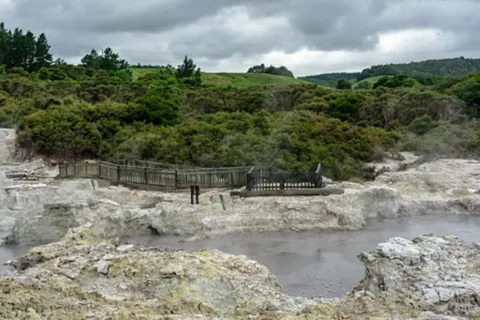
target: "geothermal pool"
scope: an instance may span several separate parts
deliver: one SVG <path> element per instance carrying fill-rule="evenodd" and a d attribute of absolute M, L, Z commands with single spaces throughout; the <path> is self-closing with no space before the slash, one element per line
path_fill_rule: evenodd
<path fill-rule="evenodd" d="M 122 241 L 143 245 L 176 249 L 197 250 L 208 248 L 217 249 L 228 253 L 245 255 L 267 266 L 277 277 L 287 294 L 312 298 L 324 297 L 328 298 L 341 296 L 353 289 L 363 277 L 364 267 L 356 257 L 359 252 L 375 250 L 377 244 L 393 237 L 402 237 L 410 239 L 422 234 L 431 233 L 437 236 L 454 235 L 465 241 L 480 242 L 480 216 L 422 216 L 393 219 L 377 220 L 369 220 L 366 229 L 354 232 L 333 231 L 290 233 L 276 233 L 230 235 L 192 242 L 184 242 L 182 238 L 155 235 L 127 238 Z M 0 264 L 26 253 L 30 246 L 9 246 L 0 248 Z M 2 230 L 0 223 L 0 236 L 7 236 L 8 230 Z"/>
<path fill-rule="evenodd" d="M 26 254 L 33 245 L 21 246 L 8 246 L 4 247 L 0 246 L 0 265 L 6 262 L 22 255 Z M 10 234 L 10 230 L 12 226 L 10 223 L 5 223 L 2 221 L 0 221 L 0 239 L 4 238 Z"/>
<path fill-rule="evenodd" d="M 207 248 L 217 249 L 231 254 L 244 255 L 265 265 L 277 276 L 285 291 L 289 295 L 316 298 L 323 297 L 328 298 L 341 296 L 353 289 L 363 277 L 364 267 L 357 258 L 357 254 L 362 251 L 373 251 L 378 244 L 392 237 L 402 237 L 410 239 L 423 234 L 432 233 L 437 236 L 454 235 L 465 241 L 480 242 L 480 217 L 468 216 L 420 216 L 395 219 L 377 220 L 369 220 L 366 229 L 354 232 L 332 231 L 292 233 L 276 233 L 229 235 L 211 239 L 192 242 L 183 242 L 181 238 L 160 236 L 150 236 L 130 238 L 125 241 L 132 243 L 158 247 L 166 247 L 175 249 L 196 250 Z"/>

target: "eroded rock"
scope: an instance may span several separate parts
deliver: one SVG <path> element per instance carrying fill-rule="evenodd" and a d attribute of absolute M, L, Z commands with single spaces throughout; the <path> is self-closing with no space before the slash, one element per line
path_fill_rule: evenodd
<path fill-rule="evenodd" d="M 428 311 L 440 314 L 473 318 L 480 317 L 480 252 L 480 246 L 476 244 L 465 243 L 454 237 L 437 238 L 429 235 L 417 237 L 412 241 L 399 238 L 392 239 L 385 243 L 380 244 L 375 252 L 367 253 L 361 253 L 359 257 L 366 267 L 366 274 L 360 289 L 347 301 L 348 309 L 360 301 L 371 300 L 370 306 L 374 306 L 378 311 L 389 312 L 393 310 L 409 310 L 413 313 L 420 311 Z M 384 307 L 378 305 L 383 301 Z"/>
<path fill-rule="evenodd" d="M 405 171 L 384 173 L 376 181 L 363 184 L 341 183 L 336 185 L 345 189 L 345 194 L 326 197 L 289 197 L 245 198 L 231 197 L 227 192 L 209 191 L 200 195 L 200 205 L 192 207 L 188 193 L 165 193 L 95 185 L 91 180 L 54 181 L 41 188 L 24 187 L 10 190 L 3 205 L 5 210 L 18 220 L 10 240 L 22 243 L 59 240 L 68 229 L 92 222 L 94 231 L 109 236 L 128 236 L 152 233 L 198 237 L 234 233 L 280 231 L 360 230 L 365 225 L 368 218 L 387 218 L 431 214 L 443 215 L 448 214 L 478 214 L 480 210 L 480 162 L 472 160 L 437 160 Z M 225 201 L 220 201 L 220 194 Z"/>
<path fill-rule="evenodd" d="M 289 314 L 301 311 L 315 302 L 306 299 L 289 297 L 283 294 L 276 278 L 263 266 L 242 256 L 233 256 L 213 250 L 189 252 L 119 246 L 114 242 L 100 239 L 91 233 L 89 225 L 69 232 L 62 241 L 33 249 L 12 265 L 18 270 L 7 278 L 0 278 L 0 318 L 13 319 L 23 319 L 34 312 L 42 318 L 65 319 L 104 319 L 110 317 L 114 319 L 159 319 L 164 315 L 219 317 L 244 319 L 248 315 L 255 315 L 277 312 Z M 25 301 L 29 301 L 29 309 L 24 309 Z M 341 314 L 330 307 L 332 313 Z"/>
<path fill-rule="evenodd" d="M 120 246 L 114 241 L 104 240 L 93 233 L 88 225 L 68 232 L 62 241 L 33 249 L 30 253 L 11 264 L 9 273 L 0 273 L 0 318 L 11 319 L 198 319 L 332 319 L 382 319 L 464 320 L 478 317 L 480 310 L 478 302 L 480 269 L 479 264 L 480 245 L 461 242 L 454 237 L 436 238 L 429 235 L 410 240 L 395 238 L 379 245 L 375 252 L 359 254 L 366 267 L 365 279 L 351 295 L 321 302 L 284 295 L 275 277 L 263 266 L 244 257 L 230 255 L 213 250 L 191 252 L 144 248 L 131 245 Z"/>

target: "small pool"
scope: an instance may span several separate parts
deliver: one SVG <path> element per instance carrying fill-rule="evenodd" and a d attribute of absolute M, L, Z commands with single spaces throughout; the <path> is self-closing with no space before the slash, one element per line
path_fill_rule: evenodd
<path fill-rule="evenodd" d="M 358 252 L 375 250 L 376 245 L 392 237 L 402 237 L 410 239 L 422 234 L 431 233 L 437 236 L 454 235 L 465 241 L 480 242 L 480 216 L 419 216 L 396 219 L 370 220 L 366 229 L 354 232 L 329 231 L 319 232 L 283 233 L 279 232 L 259 234 L 231 235 L 193 242 L 182 242 L 182 238 L 167 236 L 151 236 L 137 237 L 125 239 L 126 242 L 151 246 L 176 249 L 195 250 L 206 248 L 217 249 L 232 254 L 242 254 L 267 266 L 277 277 L 282 284 L 286 293 L 294 296 L 313 297 L 338 297 L 352 290 L 359 282 L 363 278 L 364 268 L 357 258 Z"/>

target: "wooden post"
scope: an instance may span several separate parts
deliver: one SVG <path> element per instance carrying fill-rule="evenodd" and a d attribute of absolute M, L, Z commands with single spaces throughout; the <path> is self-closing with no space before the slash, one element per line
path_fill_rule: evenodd
<path fill-rule="evenodd" d="M 194 205 L 194 199 L 195 187 L 193 186 L 190 187 L 191 195 L 191 204 Z"/>
<path fill-rule="evenodd" d="M 120 181 L 120 165 L 117 165 L 117 180 Z"/>
<path fill-rule="evenodd" d="M 195 185 L 195 189 L 196 203 L 198 206 L 199 202 L 200 188 L 201 187 L 197 185 L 196 187 Z"/>
<path fill-rule="evenodd" d="M 254 187 L 254 178 L 253 176 L 255 169 L 254 167 L 250 169 L 246 175 L 246 187 L 248 191 L 252 191 Z"/>
<path fill-rule="evenodd" d="M 147 168 L 144 169 L 144 174 L 145 184 L 149 185 L 148 184 L 148 175 Z"/>
<path fill-rule="evenodd" d="M 175 189 L 179 188 L 178 182 L 179 184 L 178 177 L 178 170 L 175 170 L 175 182 L 174 180 L 175 186 L 174 185 Z M 193 201 L 192 199 L 192 203 L 193 205 Z"/>
<path fill-rule="evenodd" d="M 207 174 L 206 172 L 207 178 L 207 182 L 206 180 L 207 187 L 210 187 L 208 188 L 212 187 L 212 172 L 208 172 Z"/>
<path fill-rule="evenodd" d="M 99 178 L 102 178 L 102 164 L 100 163 L 98 163 L 98 166 Z"/>
<path fill-rule="evenodd" d="M 220 194 L 219 196 L 220 198 L 223 210 L 226 211 L 226 208 L 223 194 Z"/>

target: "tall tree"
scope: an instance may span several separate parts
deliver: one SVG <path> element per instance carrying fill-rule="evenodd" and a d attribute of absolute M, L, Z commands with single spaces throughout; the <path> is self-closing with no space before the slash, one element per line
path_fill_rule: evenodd
<path fill-rule="evenodd" d="M 37 70 L 34 70 L 35 64 L 36 42 L 36 38 L 32 32 L 28 31 L 25 36 L 24 41 L 24 65 L 23 67 L 27 70 L 31 72 Z"/>
<path fill-rule="evenodd" d="M 47 40 L 46 36 L 43 32 L 38 38 L 36 43 L 35 54 L 35 61 L 33 69 L 36 71 L 42 68 L 43 67 L 50 67 L 53 61 L 53 57 L 51 53 L 50 52 L 50 47 Z"/>
<path fill-rule="evenodd" d="M 106 48 L 103 54 L 103 56 L 100 62 L 100 68 L 106 70 L 113 71 L 117 71 L 119 70 L 128 68 L 128 63 L 124 60 L 120 59 L 119 54 L 115 53 L 111 48 Z"/>
<path fill-rule="evenodd" d="M 7 50 L 6 67 L 10 69 L 14 67 L 25 67 L 25 58 L 26 54 L 24 48 L 24 37 L 23 32 L 20 28 L 16 28 L 13 33 L 9 47 Z"/>
<path fill-rule="evenodd" d="M 5 59 L 6 51 L 8 47 L 9 42 L 8 33 L 5 27 L 4 23 L 0 23 L 0 65 L 4 65 L 6 60 Z"/>
<path fill-rule="evenodd" d="M 86 68 L 91 69 L 99 69 L 100 67 L 99 55 L 98 54 L 96 50 L 92 49 L 92 51 L 88 54 L 83 57 L 81 61 L 82 65 Z"/>
<path fill-rule="evenodd" d="M 101 69 L 109 71 L 116 71 L 128 68 L 129 64 L 126 60 L 120 59 L 119 54 L 115 53 L 111 48 L 106 48 L 100 56 L 94 48 L 90 54 L 85 55 L 82 59 L 82 65 L 87 68 L 95 70 Z"/>
<path fill-rule="evenodd" d="M 187 57 L 186 55 L 182 65 L 179 65 L 177 71 L 176 75 L 179 80 L 189 81 L 186 79 L 190 79 L 193 85 L 200 85 L 201 83 L 201 69 L 196 67 L 192 59 L 188 59 L 188 55 Z"/>
<path fill-rule="evenodd" d="M 16 67 L 21 67 L 28 71 L 37 71 L 43 67 L 50 67 L 52 60 L 52 56 L 49 52 L 50 48 L 45 34 L 40 35 L 37 40 L 33 32 L 28 31 L 25 35 L 21 29 L 17 28 L 13 31 L 7 29 L 3 23 L 0 23 L 0 65 L 4 65 L 8 69 Z"/>

